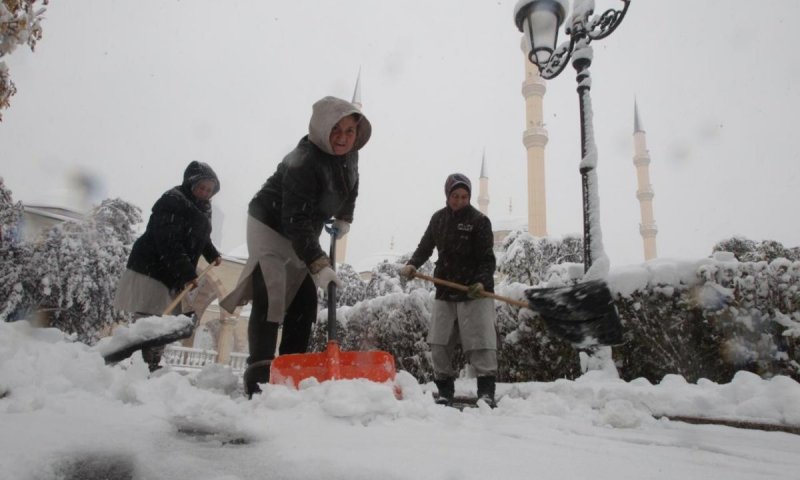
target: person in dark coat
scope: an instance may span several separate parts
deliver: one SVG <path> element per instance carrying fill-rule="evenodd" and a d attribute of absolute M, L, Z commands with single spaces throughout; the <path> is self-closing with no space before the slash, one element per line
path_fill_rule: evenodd
<path fill-rule="evenodd" d="M 496 261 L 493 250 L 494 238 L 490 220 L 470 204 L 471 182 L 464 174 L 456 173 L 447 177 L 445 184 L 446 206 L 434 213 L 412 258 L 399 270 L 402 277 L 413 279 L 417 269 L 426 262 L 436 248 L 438 255 L 434 272 L 435 277 L 469 286 L 469 293 L 437 285 L 428 340 L 431 348 L 435 383 L 439 391 L 437 403 L 451 405 L 454 395 L 454 382 L 457 372 L 453 365 L 454 349 L 459 339 L 466 357 L 476 372 L 478 397 L 493 407 L 497 366 L 496 314 L 493 299 L 482 297 L 482 292 L 493 292 Z"/>
<path fill-rule="evenodd" d="M 185 170 L 182 184 L 168 190 L 155 203 L 145 231 L 134 243 L 127 263 L 127 267 L 117 287 L 114 303 L 116 309 L 134 314 L 135 319 L 146 316 L 161 315 L 177 295 L 187 287 L 197 288 L 197 263 L 201 254 L 211 264 L 220 265 L 221 257 L 211 240 L 211 199 L 220 189 L 220 183 L 214 171 L 206 163 L 192 161 Z M 164 346 L 142 349 L 142 355 L 152 371 L 158 368 Z"/>
<path fill-rule="evenodd" d="M 261 391 L 258 384 L 268 382 L 270 364 L 275 355 L 279 327 L 283 324 L 279 354 L 305 353 L 308 347 L 312 326 L 317 314 L 317 288 L 325 289 L 330 282 L 341 283 L 319 241 L 325 221 L 333 217 L 338 239 L 349 231 L 359 187 L 358 152 L 367 142 L 371 134 L 371 124 L 356 106 L 349 102 L 333 97 L 325 97 L 313 104 L 309 132 L 281 162 L 274 173 L 254 196 L 248 206 L 247 242 L 249 257 L 236 288 L 219 303 L 228 313 L 252 300 L 253 304 L 248 325 L 249 358 L 244 377 L 245 392 L 248 396 Z"/>

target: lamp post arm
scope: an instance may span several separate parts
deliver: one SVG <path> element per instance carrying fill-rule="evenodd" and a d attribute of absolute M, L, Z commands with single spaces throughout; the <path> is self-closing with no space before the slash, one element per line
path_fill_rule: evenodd
<path fill-rule="evenodd" d="M 540 76 L 548 80 L 556 77 L 562 72 L 570 61 L 576 46 L 576 42 L 582 38 L 586 38 L 587 42 L 604 39 L 616 30 L 624 18 L 628 10 L 631 0 L 621 0 L 624 4 L 622 10 L 609 9 L 600 15 L 592 16 L 594 10 L 588 9 L 573 13 L 569 23 L 565 26 L 565 32 L 570 38 L 569 42 L 564 42 L 555 50 L 546 64 L 540 66 Z"/>
<path fill-rule="evenodd" d="M 570 40 L 559 45 L 545 65 L 541 67 L 540 76 L 544 79 L 549 80 L 558 76 L 570 62 L 571 55 L 574 49 L 575 38 L 570 36 Z"/>
<path fill-rule="evenodd" d="M 625 4 L 621 11 L 612 9 L 607 10 L 602 14 L 591 19 L 587 31 L 587 35 L 593 40 L 600 40 L 610 35 L 619 25 L 627 12 L 631 0 L 620 0 Z"/>

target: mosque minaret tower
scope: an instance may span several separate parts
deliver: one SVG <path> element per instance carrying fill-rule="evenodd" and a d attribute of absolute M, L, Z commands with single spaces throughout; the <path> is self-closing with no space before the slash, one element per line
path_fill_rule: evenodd
<path fill-rule="evenodd" d="M 637 170 L 638 188 L 636 194 L 640 204 L 641 219 L 640 228 L 640 233 L 643 239 L 645 261 L 650 260 L 657 257 L 656 241 L 657 229 L 653 212 L 653 204 L 654 192 L 650 183 L 649 165 L 651 160 L 646 145 L 646 135 L 639 116 L 638 105 L 635 100 L 634 105 L 634 153 L 633 162 Z"/>
<path fill-rule="evenodd" d="M 523 39 L 523 51 L 526 76 L 522 86 L 522 93 L 526 103 L 526 127 L 523 134 L 523 143 L 527 151 L 527 167 L 528 179 L 527 183 L 528 199 L 528 232 L 535 237 L 543 237 L 547 235 L 546 203 L 544 152 L 549 137 L 543 122 L 543 97 L 546 91 L 545 81 L 540 77 L 538 67 L 529 61 L 527 52 L 528 48 Z"/>

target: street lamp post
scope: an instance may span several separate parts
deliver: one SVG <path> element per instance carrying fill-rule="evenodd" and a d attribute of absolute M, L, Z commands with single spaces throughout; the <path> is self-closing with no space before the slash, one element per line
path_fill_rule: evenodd
<path fill-rule="evenodd" d="M 571 59 L 577 75 L 581 128 L 581 147 L 582 159 L 580 165 L 582 188 L 584 235 L 584 261 L 586 277 L 604 276 L 608 269 L 608 261 L 603 252 L 602 239 L 599 221 L 599 201 L 597 176 L 595 170 L 597 162 L 597 151 L 594 137 L 590 91 L 591 79 L 589 70 L 592 60 L 591 42 L 609 36 L 621 23 L 628 9 L 631 0 L 621 0 L 625 6 L 620 10 L 610 9 L 600 15 L 592 16 L 594 12 L 594 0 L 574 0 L 574 8 L 564 32 L 571 38 L 556 48 L 558 30 L 565 19 L 568 8 L 567 0 L 519 0 L 514 13 L 516 26 L 523 32 L 529 47 L 529 60 L 537 66 L 543 79 L 552 79 L 559 75 Z M 595 267 L 591 273 L 593 263 Z"/>

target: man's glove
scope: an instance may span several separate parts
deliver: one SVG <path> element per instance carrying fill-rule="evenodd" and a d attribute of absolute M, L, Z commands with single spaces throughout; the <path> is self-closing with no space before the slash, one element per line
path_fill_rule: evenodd
<path fill-rule="evenodd" d="M 333 227 L 336 232 L 336 239 L 339 240 L 349 232 L 351 223 L 339 219 L 335 219 L 333 223 Z"/>
<path fill-rule="evenodd" d="M 415 276 L 417 269 L 413 265 L 407 264 L 400 268 L 399 273 L 400 276 L 408 280 L 412 280 Z"/>
<path fill-rule="evenodd" d="M 478 282 L 470 285 L 467 294 L 468 298 L 473 299 L 481 298 L 484 291 L 484 287 L 482 283 Z"/>
<path fill-rule="evenodd" d="M 317 273 L 312 275 L 312 277 L 317 287 L 326 290 L 330 282 L 334 282 L 338 288 L 342 288 L 343 284 L 339 278 L 336 273 L 330 266 L 326 266 Z"/>

